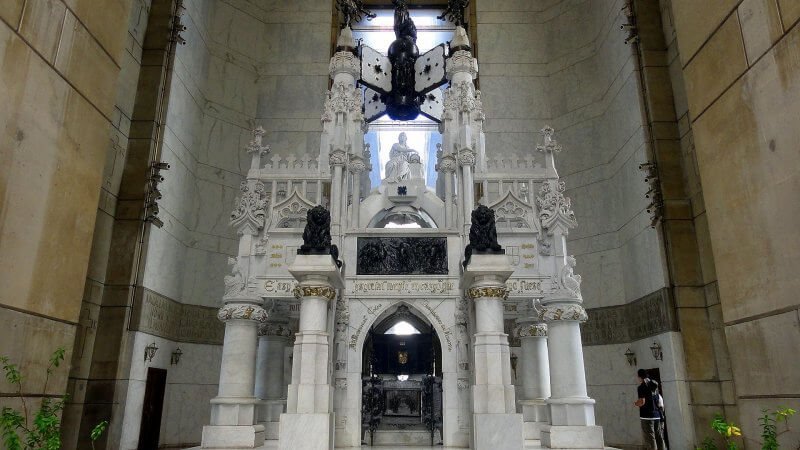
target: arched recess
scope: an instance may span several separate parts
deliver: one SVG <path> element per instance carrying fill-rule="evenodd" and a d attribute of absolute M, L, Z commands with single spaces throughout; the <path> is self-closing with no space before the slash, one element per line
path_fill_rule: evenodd
<path fill-rule="evenodd" d="M 396 324 L 400 322 L 407 322 L 415 328 L 422 334 L 430 334 L 433 347 L 433 360 L 434 376 L 442 377 L 442 348 L 441 341 L 437 332 L 432 323 L 417 310 L 405 302 L 401 301 L 388 308 L 375 320 L 369 332 L 365 333 L 365 337 L 361 353 L 361 371 L 362 375 L 369 375 L 370 341 L 374 335 L 382 335 Z"/>
<path fill-rule="evenodd" d="M 365 329 L 368 330 L 377 325 L 381 324 L 394 314 L 401 305 L 405 305 L 415 317 L 428 327 L 432 327 L 439 342 L 439 351 L 442 361 L 437 364 L 437 372 L 446 372 L 455 370 L 453 361 L 448 361 L 449 357 L 445 352 L 450 352 L 445 347 L 442 342 L 449 333 L 435 317 L 427 310 L 417 308 L 410 304 L 402 300 L 398 300 L 383 307 L 381 313 L 371 316 L 372 320 L 365 324 Z M 358 336 L 355 350 L 357 355 L 363 356 L 364 346 L 369 335 L 369 332 L 363 332 Z M 359 359 L 359 364 L 358 371 L 361 372 L 363 368 L 361 359 Z"/>

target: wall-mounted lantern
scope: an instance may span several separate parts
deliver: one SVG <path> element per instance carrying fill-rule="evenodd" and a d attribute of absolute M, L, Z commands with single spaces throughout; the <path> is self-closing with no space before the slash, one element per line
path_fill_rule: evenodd
<path fill-rule="evenodd" d="M 155 342 L 154 342 L 146 347 L 145 346 L 144 353 L 144 361 L 147 362 L 152 362 L 152 360 L 154 356 L 158 349 L 158 348 Z"/>
<path fill-rule="evenodd" d="M 629 365 L 633 366 L 637 365 L 637 361 L 635 353 L 629 348 L 628 348 L 624 354 Z"/>
<path fill-rule="evenodd" d="M 183 353 L 180 348 L 176 348 L 171 354 L 171 358 L 170 363 L 172 365 L 176 365 L 178 364 Z"/>
<path fill-rule="evenodd" d="M 652 346 L 650 346 L 650 349 L 655 360 L 663 360 L 663 356 L 662 349 L 661 345 L 657 342 L 654 342 Z"/>

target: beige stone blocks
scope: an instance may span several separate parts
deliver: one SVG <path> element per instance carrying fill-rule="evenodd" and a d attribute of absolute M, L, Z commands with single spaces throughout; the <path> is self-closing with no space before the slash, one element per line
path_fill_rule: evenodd
<path fill-rule="evenodd" d="M 61 0 L 40 0 L 28 2 L 21 20 L 19 32 L 34 48 L 40 54 L 51 64 L 53 63 L 57 50 L 62 27 L 66 13 L 66 7 Z"/>
<path fill-rule="evenodd" d="M 800 133 L 796 120 L 800 113 L 800 29 L 795 28 L 709 108 L 694 124 L 694 131 L 698 162 L 707 207 L 708 221 L 726 323 L 797 304 L 796 295 L 800 285 L 795 269 L 800 263 L 800 242 L 797 238 L 797 224 L 800 220 L 800 205 L 797 201 L 797 194 L 800 190 L 800 154 L 797 149 Z"/>
<path fill-rule="evenodd" d="M 800 3 L 795 0 L 778 0 L 779 7 L 784 30 L 787 30 L 800 19 Z"/>
<path fill-rule="evenodd" d="M 743 0 L 738 9 L 738 14 L 742 29 L 742 34 L 749 64 L 753 64 L 761 56 L 782 36 L 783 30 L 776 0 Z"/>
<path fill-rule="evenodd" d="M 63 26 L 63 30 L 57 56 L 55 60 L 55 67 L 91 102 L 107 117 L 111 117 L 116 97 L 116 81 L 119 68 L 104 49 L 73 14 L 67 14 Z"/>
<path fill-rule="evenodd" d="M 738 16 L 734 14 L 722 25 L 685 68 L 684 72 L 688 97 L 690 115 L 694 118 L 698 117 L 723 91 L 747 69 L 747 61 L 741 37 L 741 33 Z M 678 43 L 682 41 L 679 36 Z"/>
<path fill-rule="evenodd" d="M 16 29 L 20 20 L 25 0 L 0 0 L 0 19 L 6 22 L 14 29 Z"/>
<path fill-rule="evenodd" d="M 680 56 L 684 66 L 691 59 L 715 31 L 729 16 L 740 0 L 717 0 L 709 1 L 687 0 L 671 0 Z"/>
<path fill-rule="evenodd" d="M 125 41 L 127 37 L 128 21 L 132 0 L 63 0 L 73 14 L 78 17 L 96 41 L 113 60 L 119 62 L 121 56 L 125 46 Z"/>

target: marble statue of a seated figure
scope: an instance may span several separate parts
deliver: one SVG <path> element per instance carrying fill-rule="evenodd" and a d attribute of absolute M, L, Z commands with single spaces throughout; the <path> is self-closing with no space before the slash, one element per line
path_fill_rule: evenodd
<path fill-rule="evenodd" d="M 398 139 L 398 142 L 393 145 L 390 151 L 390 160 L 386 163 L 385 170 L 386 175 L 385 180 L 388 182 L 396 182 L 413 178 L 419 178 L 421 174 L 414 173 L 417 171 L 412 170 L 411 164 L 415 163 L 419 164 L 421 160 L 419 153 L 407 145 L 407 137 L 405 132 L 401 132 Z"/>

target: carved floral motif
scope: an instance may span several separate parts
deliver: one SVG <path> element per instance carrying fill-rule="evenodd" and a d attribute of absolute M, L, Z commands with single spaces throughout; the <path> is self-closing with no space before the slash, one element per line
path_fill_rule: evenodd
<path fill-rule="evenodd" d="M 328 286 L 297 286 L 293 291 L 295 298 L 300 299 L 304 297 L 319 297 L 326 298 L 329 300 L 333 300 L 336 296 L 336 290 Z"/>
<path fill-rule="evenodd" d="M 329 157 L 329 162 L 331 166 L 342 166 L 346 165 L 348 161 L 348 157 L 347 153 L 342 150 L 334 150 Z"/>
<path fill-rule="evenodd" d="M 254 182 L 245 180 L 240 185 L 241 196 L 236 199 L 236 206 L 232 213 L 230 222 L 231 226 L 236 227 L 240 234 L 248 233 L 255 234 L 264 227 L 266 218 L 266 211 L 268 203 L 264 184 L 259 181 Z"/>
<path fill-rule="evenodd" d="M 329 67 L 329 72 L 332 77 L 338 73 L 348 73 L 356 77 L 360 77 L 361 62 L 352 52 L 346 51 L 340 51 L 335 53 L 330 62 Z"/>
<path fill-rule="evenodd" d="M 331 122 L 337 114 L 349 114 L 354 121 L 363 121 L 362 106 L 362 92 L 351 83 L 347 83 L 340 81 L 334 84 L 328 92 L 324 105 L 324 112 L 322 118 L 322 122 Z"/>
<path fill-rule="evenodd" d="M 467 297 L 471 299 L 483 298 L 487 297 L 492 298 L 498 298 L 504 300 L 508 298 L 509 290 L 505 287 L 480 287 L 478 288 L 471 288 L 467 290 Z"/>
<path fill-rule="evenodd" d="M 539 209 L 539 215 L 542 226 L 550 232 L 557 227 L 565 234 L 568 230 L 577 226 L 575 215 L 571 208 L 571 200 L 564 196 L 565 188 L 565 184 L 562 180 L 555 182 L 544 182 L 541 187 L 536 201 Z"/>
<path fill-rule="evenodd" d="M 476 156 L 475 152 L 470 149 L 462 149 L 458 154 L 458 161 L 460 165 L 465 166 L 474 166 L 476 162 Z"/>
<path fill-rule="evenodd" d="M 438 172 L 451 173 L 455 172 L 457 166 L 455 157 L 451 155 L 445 155 L 440 157 L 436 166 L 436 169 Z"/>
<path fill-rule="evenodd" d="M 454 84 L 444 92 L 444 97 L 443 102 L 445 111 L 466 113 L 475 112 L 481 120 L 483 117 L 483 108 L 480 91 L 476 90 L 472 82 L 463 81 Z"/>
<path fill-rule="evenodd" d="M 267 313 L 261 306 L 250 304 L 234 304 L 227 304 L 218 310 L 217 318 L 223 322 L 236 319 L 241 320 L 251 320 L 262 323 L 266 321 L 268 317 Z"/>
<path fill-rule="evenodd" d="M 449 79 L 452 79 L 453 75 L 458 72 L 467 72 L 471 74 L 472 78 L 476 78 L 478 71 L 478 66 L 476 58 L 474 58 L 470 52 L 466 50 L 458 50 L 447 60 L 446 67 L 447 75 Z"/>
<path fill-rule="evenodd" d="M 585 310 L 581 305 L 573 304 L 569 304 L 567 305 L 549 305 L 545 306 L 540 310 L 539 319 L 546 322 L 561 321 L 575 321 L 584 322 L 589 319 Z"/>
<path fill-rule="evenodd" d="M 517 336 L 521 338 L 528 337 L 547 337 L 547 325 L 542 323 L 535 323 L 533 324 L 527 324 L 521 325 L 517 328 L 516 332 Z"/>

